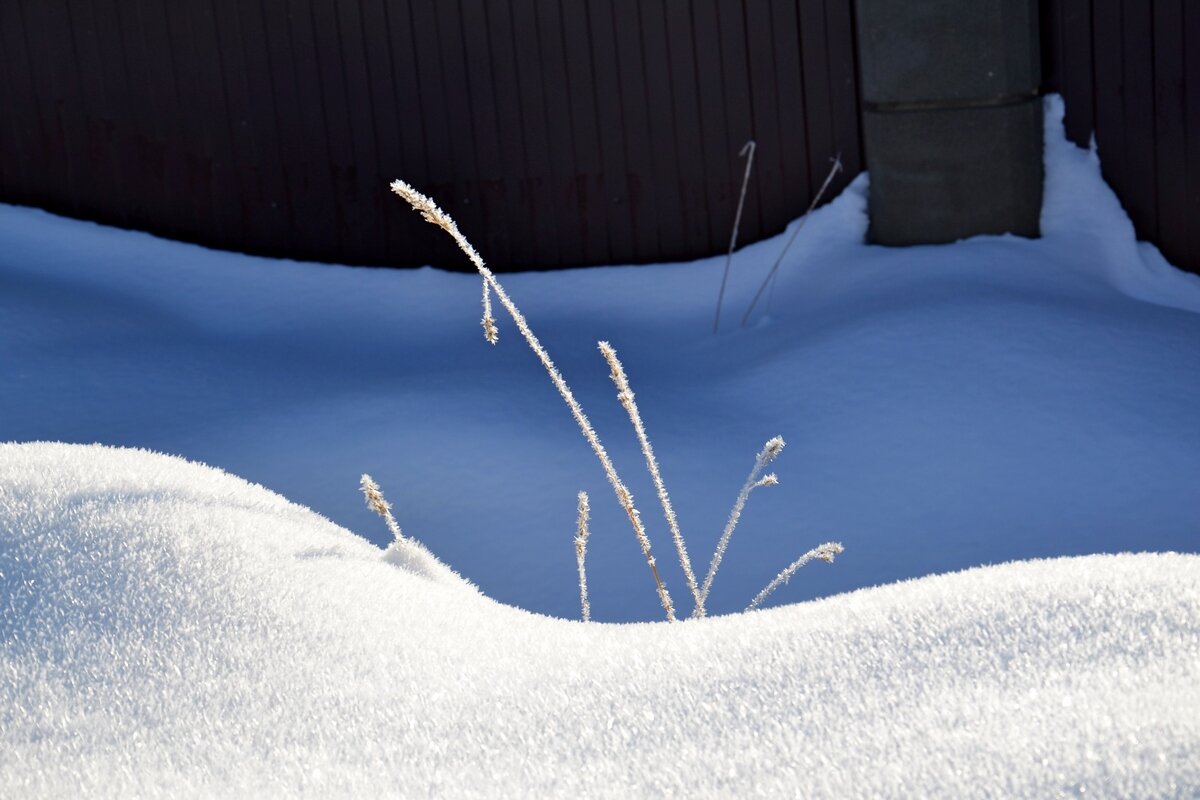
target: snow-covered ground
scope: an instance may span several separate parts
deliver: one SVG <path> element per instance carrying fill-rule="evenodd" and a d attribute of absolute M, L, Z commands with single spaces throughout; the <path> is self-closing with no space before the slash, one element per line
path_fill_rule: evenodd
<path fill-rule="evenodd" d="M 285 499 L 213 469 L 143 452 L 57 444 L 0 445 L 2 616 L 0 620 L 0 794 L 6 797 L 258 796 L 699 797 L 1048 797 L 1053 796 L 1190 797 L 1200 786 L 1200 557 L 1191 555 L 1102 556 L 1015 564 L 935 577 L 762 612 L 677 624 L 600 625 L 558 620 L 503 606 L 437 570 L 411 571 L 388 564 L 372 545 Z"/>
<path fill-rule="evenodd" d="M 588 626 L 536 616 L 579 617 L 573 540 L 577 491 L 593 496 L 589 575 L 593 618 L 620 621 L 661 619 L 652 578 L 597 463 L 537 362 L 504 317 L 496 349 L 481 339 L 478 278 L 429 270 L 401 272 L 272 261 L 214 252 L 11 207 L 0 207 L 0 439 L 138 446 L 212 464 L 277 492 L 338 524 L 212 469 L 135 451 L 59 445 L 4 445 L 0 459 L 0 795 L 278 792 L 519 795 L 689 793 L 695 795 L 1194 796 L 1200 787 L 1200 559 L 1193 555 L 1098 556 L 1021 563 L 917 580 L 769 611 L 672 625 Z M 640 454 L 595 342 L 611 340 L 628 371 L 698 572 L 702 573 L 757 449 L 776 433 L 790 444 L 773 467 L 782 484 L 755 492 L 714 584 L 710 612 L 737 612 L 790 560 L 822 540 L 846 545 L 836 565 L 811 564 L 771 599 L 779 604 L 999 562 L 1132 551 L 1200 552 L 1200 278 L 1179 272 L 1142 243 L 1099 174 L 1096 157 L 1062 140 L 1058 102 L 1049 102 L 1043 238 L 982 237 L 953 245 L 896 250 L 865 246 L 865 177 L 811 218 L 787 256 L 767 312 L 736 325 L 785 238 L 753 244 L 736 254 L 720 335 L 710 333 L 723 260 L 501 276 L 572 385 L 641 506 L 667 586 L 685 614 L 691 605 Z M 403 528 L 481 590 L 482 596 L 433 563 L 415 572 L 337 526 L 383 545 L 391 538 L 356 490 L 364 470 L 381 482 Z"/>

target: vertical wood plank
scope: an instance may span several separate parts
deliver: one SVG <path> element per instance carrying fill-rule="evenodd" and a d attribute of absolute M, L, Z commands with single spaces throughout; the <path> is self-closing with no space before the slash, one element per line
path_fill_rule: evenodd
<path fill-rule="evenodd" d="M 823 0 L 799 0 L 799 46 L 801 54 L 805 94 L 806 129 L 809 143 L 809 198 L 814 197 L 830 168 L 830 161 L 837 153 L 838 147 L 829 113 L 832 103 Z"/>
<path fill-rule="evenodd" d="M 1065 78 L 1064 59 L 1066 50 L 1065 46 L 1063 21 L 1064 13 L 1064 0 L 1041 0 L 1039 7 L 1040 56 L 1042 86 L 1048 91 L 1062 92 L 1062 88 L 1066 82 Z"/>
<path fill-rule="evenodd" d="M 1126 146 L 1123 113 L 1123 61 L 1121 7 L 1121 0 L 1093 0 L 1093 48 L 1094 96 L 1096 137 L 1104 176 L 1121 197 L 1128 197 L 1128 184 L 1121 154 L 1126 152 Z"/>
<path fill-rule="evenodd" d="M 442 85 L 436 45 L 417 29 L 417 20 L 430 11 L 428 4 L 414 10 L 413 2 L 387 3 L 383 6 L 388 23 L 393 95 L 401 125 L 401 146 L 404 153 L 404 173 L 394 176 L 406 180 L 444 205 L 453 201 L 457 194 L 448 166 L 443 165 L 447 158 L 445 117 L 436 101 Z M 462 255 L 453 243 L 426 223 L 401 200 L 392 197 L 392 220 L 397 227 L 401 248 L 394 256 L 394 262 L 406 265 L 435 264 L 450 269 L 466 269 Z"/>
<path fill-rule="evenodd" d="M 825 0 L 825 15 L 831 106 L 829 113 L 832 124 L 836 155 L 840 155 L 844 170 L 834 179 L 823 202 L 827 202 L 837 195 L 862 169 L 862 149 L 860 129 L 857 67 L 855 56 L 855 39 L 851 4 L 840 0 Z"/>
<path fill-rule="evenodd" d="M 19 202 L 24 189 L 23 175 L 19 175 L 20 153 L 22 146 L 18 120 L 21 114 L 29 114 L 29 109 L 20 101 L 14 78 L 10 73 L 8 57 L 2 36 L 0 39 L 0 106 L 9 110 L 0 121 L 0 157 L 0 189 L 0 198 L 9 198 L 10 202 Z M 0 26 L 4 25 L 4 18 L 0 15 Z"/>
<path fill-rule="evenodd" d="M 161 39 L 171 58 L 172 87 L 170 112 L 175 117 L 175 129 L 181 137 L 175 142 L 182 164 L 181 186 L 176 187 L 190 210 L 179 235 L 207 244 L 226 242 L 225 246 L 233 247 L 229 209 L 236 201 L 228 197 L 216 198 L 217 185 L 214 178 L 216 146 L 212 130 L 224 121 L 210 114 L 209 95 L 214 90 L 209 71 L 202 67 L 195 50 L 188 10 L 165 1 L 161 3 L 162 22 Z M 107 61 L 113 61 L 112 72 L 106 72 L 106 85 L 113 91 L 127 96 L 129 80 L 119 70 L 128 48 L 120 39 L 110 39 L 101 34 Z M 124 176 L 123 160 L 117 174 Z"/>
<path fill-rule="evenodd" d="M 14 115 L 26 110 L 17 103 L 13 92 L 7 88 L 12 81 L 3 51 L 0 44 L 0 106 L 9 109 L 8 113 L 0 122 L 0 154 L 6 154 L 7 157 L 0 158 L 0 198 L 8 198 L 10 202 L 18 202 L 22 191 L 21 177 L 16 173 L 18 163 L 16 157 L 21 145 L 20 138 L 14 130 Z"/>
<path fill-rule="evenodd" d="M 323 109 L 329 156 L 327 166 L 333 186 L 333 222 L 337 232 L 338 260 L 345 261 L 358 245 L 356 234 L 357 173 L 355 163 L 355 144 L 351 126 L 351 115 L 346 92 L 346 80 L 336 5 L 322 0 L 311 0 L 309 7 L 310 16 L 311 54 L 317 68 L 317 81 L 311 89 L 319 92 Z"/>
<path fill-rule="evenodd" d="M 1063 83 L 1058 88 L 1066 103 L 1065 126 L 1068 137 L 1081 147 L 1088 147 L 1095 128 L 1093 65 L 1092 12 L 1091 0 L 1058 0 L 1061 4 L 1061 34 L 1059 42 L 1063 67 Z"/>
<path fill-rule="evenodd" d="M 497 29 L 491 17 L 498 16 L 498 9 L 489 10 L 486 0 L 461 0 L 460 33 L 462 41 L 462 60 L 464 88 L 469 105 L 471 146 L 475 163 L 475 176 L 487 228 L 475 233 L 474 243 L 489 263 L 506 264 L 512 262 L 513 228 L 517 215 L 510 213 L 505 176 L 524 171 L 524 159 L 520 136 L 519 104 L 509 99 L 509 104 L 502 103 L 498 95 L 501 87 L 512 82 L 511 74 L 495 75 L 492 58 L 493 40 L 501 40 L 506 34 Z"/>
<path fill-rule="evenodd" d="M 750 3 L 744 5 L 745 21 L 743 46 L 738 50 L 748 62 L 749 97 L 752 101 L 753 137 L 757 142 L 754 172 L 748 194 L 744 220 L 744 226 L 739 238 L 744 243 L 782 230 L 791 214 L 789 198 L 797 198 L 795 187 L 786 187 L 786 150 L 791 146 L 784 137 L 782 117 L 786 111 L 780 95 L 787 96 L 789 103 L 797 102 L 793 87 L 785 89 L 782 83 L 788 76 L 780 70 L 781 62 L 787 59 L 787 53 L 776 53 L 774 8 L 769 3 Z M 795 52 L 794 42 L 785 42 L 784 46 Z M 798 71 L 793 77 L 798 82 Z M 750 203 L 753 196 L 758 202 Z"/>
<path fill-rule="evenodd" d="M 1184 18 L 1182 28 L 1187 49 L 1184 55 L 1184 91 L 1186 99 L 1185 124 L 1187 134 L 1186 177 L 1187 195 L 1186 211 L 1188 222 L 1181 233 L 1181 238 L 1184 242 L 1181 265 L 1200 275 L 1200 224 L 1196 224 L 1200 217 L 1200 9 L 1190 2 L 1183 7 Z"/>
<path fill-rule="evenodd" d="M 366 57 L 367 41 L 364 34 L 361 7 L 363 0 L 343 0 L 336 4 L 335 18 L 342 69 L 344 101 L 347 109 L 352 158 L 349 164 L 344 165 L 346 182 L 350 193 L 352 214 L 347 221 L 356 254 L 352 261 L 359 264 L 380 263 L 384 254 L 378 243 L 386 241 L 387 231 L 383 205 L 388 198 L 387 181 L 380 167 L 378 132 L 371 86 L 371 77 Z"/>
<path fill-rule="evenodd" d="M 626 263 L 637 259 L 638 219 L 630 198 L 628 137 L 626 132 L 625 101 L 622 96 L 611 0 L 589 0 L 586 4 L 588 11 L 587 22 L 596 105 L 598 130 L 603 132 L 598 138 L 600 153 L 600 167 L 604 183 L 603 205 L 610 249 L 608 263 Z"/>
<path fill-rule="evenodd" d="M 273 163 L 279 171 L 270 189 L 270 201 L 278 204 L 283 214 L 282 224 L 296 250 L 319 252 L 323 250 L 322 241 L 328 239 L 325 218 L 311 214 L 308 190 L 304 180 L 305 165 L 311 160 L 313 147 L 308 144 L 321 141 L 320 127 L 308 127 L 303 112 L 304 107 L 311 104 L 306 97 L 302 98 L 296 81 L 289 37 L 289 10 L 285 0 L 255 0 L 242 4 L 246 49 L 259 48 L 257 64 L 264 73 L 257 78 L 258 91 L 269 91 L 269 111 L 274 129 Z"/>
<path fill-rule="evenodd" d="M 150 210 L 162 202 L 162 192 L 147 174 L 148 134 L 153 125 L 146 117 L 147 110 L 153 107 L 153 101 L 146 83 L 134 68 L 141 54 L 137 41 L 132 8 L 123 6 L 115 0 L 100 0 L 96 8 L 98 24 L 102 25 L 107 41 L 115 42 L 119 60 L 119 72 L 112 84 L 120 87 L 119 121 L 117 128 L 116 152 L 121 163 L 121 183 L 119 201 L 124 206 L 127 225 L 144 228 Z"/>
<path fill-rule="evenodd" d="M 166 235 L 177 238 L 192 239 L 202 234 L 198 219 L 203 199 L 189 193 L 187 157 L 193 134 L 182 124 L 182 108 L 174 54 L 169 43 L 166 7 L 162 0 L 139 0 L 124 4 L 125 18 L 136 32 L 136 40 L 126 45 L 137 68 L 133 70 L 134 81 L 145 81 L 147 93 L 155 103 L 142 118 L 139 132 L 145 137 L 150 171 L 162 173 L 156 177 L 162 188 L 162 202 L 147 209 L 148 216 L 139 226 L 155 223 Z"/>
<path fill-rule="evenodd" d="M 410 22 L 415 50 L 419 91 L 425 129 L 426 155 L 431 180 L 427 191 L 457 222 L 467 238 L 482 239 L 486 226 L 479 197 L 471 180 L 476 171 L 470 128 L 471 122 L 469 103 L 466 99 L 461 54 L 455 59 L 454 31 L 460 31 L 457 4 L 446 4 L 425 0 L 412 0 Z M 447 266 L 462 269 L 467 266 L 460 253 L 445 262 Z M 421 232 L 425 242 L 444 236 L 433 229 Z"/>
<path fill-rule="evenodd" d="M 462 37 L 462 11 L 458 3 L 442 1 L 435 3 L 434 13 L 440 59 L 438 63 L 446 85 L 447 95 L 442 101 L 446 108 L 451 155 L 454 166 L 453 173 L 460 195 L 456 213 L 460 226 L 468 236 L 476 241 L 488 241 L 490 228 L 494 221 L 488 214 L 489 210 L 483 202 L 479 164 L 475 140 L 475 117 L 466 66 L 465 47 Z M 490 255 L 484 254 L 489 261 L 497 261 Z"/>
<path fill-rule="evenodd" d="M 566 41 L 563 34 L 560 5 L 554 0 L 535 0 L 534 11 L 540 45 L 541 69 L 545 114 L 549 146 L 548 157 L 550 176 L 548 188 L 550 202 L 554 205 L 559 254 L 565 264 L 568 260 L 582 263 L 585 257 L 588 228 L 583 204 L 587 196 L 580 191 L 584 182 L 578 162 L 571 106 L 571 89 L 566 60 Z"/>
<path fill-rule="evenodd" d="M 783 189 L 782 212 L 786 222 L 800 215 L 811 198 L 810 162 L 804 79 L 798 36 L 799 22 L 797 0 L 772 0 L 771 11 L 773 49 L 775 56 L 775 100 L 779 108 Z"/>
<path fill-rule="evenodd" d="M 391 71 L 389 78 L 399 127 L 397 143 L 403 156 L 404 179 L 421 186 L 434 179 L 430 170 L 426 113 L 422 98 L 421 66 L 415 42 L 418 34 L 414 29 L 412 3 L 407 1 L 395 3 L 380 0 L 387 26 L 388 54 Z"/>
<path fill-rule="evenodd" d="M 114 134 L 114 153 L 119 162 L 120 183 L 117 198 L 123 206 L 125 223 L 136 228 L 144 228 L 153 209 L 162 209 L 164 202 L 164 189 L 160 167 L 154 170 L 153 165 L 161 163 L 161 148 L 156 159 L 152 150 L 156 123 L 149 109 L 153 108 L 152 87 L 142 74 L 131 66 L 143 57 L 136 6 L 118 4 L 113 0 L 98 0 L 93 6 L 94 18 L 104 40 L 113 42 L 118 56 L 113 65 L 117 73 L 109 84 L 117 87 L 117 116 Z M 163 235 L 170 235 L 168 230 L 163 230 Z"/>
<path fill-rule="evenodd" d="M 1165 256 L 1174 263 L 1180 263 L 1187 253 L 1185 238 L 1190 223 L 1187 208 L 1187 160 L 1186 101 L 1184 77 L 1185 53 L 1183 0 L 1157 0 L 1153 7 L 1153 46 L 1155 137 L 1155 182 L 1158 217 L 1158 242 Z M 1193 55 L 1200 59 L 1200 51 Z"/>
<path fill-rule="evenodd" d="M 695 51 L 695 63 L 701 138 L 701 162 L 704 166 L 703 207 L 708 220 L 709 235 L 701 250 L 706 254 L 717 253 L 726 247 L 736 204 L 732 160 L 741 143 L 735 145 L 729 134 L 726 116 L 720 30 L 716 0 L 692 0 L 692 29 Z"/>
<path fill-rule="evenodd" d="M 401 119 L 394 86 L 394 57 L 390 31 L 390 17 L 387 0 L 359 0 L 363 45 L 363 54 L 368 83 L 364 90 L 368 92 L 374 121 L 373 140 L 377 158 L 377 173 L 368 181 L 366 189 L 375 194 L 381 228 L 373 237 L 371 264 L 390 264 L 403 253 L 404 221 L 405 204 L 392 194 L 388 186 L 392 180 L 404 176 L 411 182 L 417 180 L 414 162 L 423 162 L 423 153 L 415 155 L 405 151 Z"/>
<path fill-rule="evenodd" d="M 17 94 L 12 85 L 14 81 L 10 75 L 7 57 L 2 38 L 0 38 L 0 106 L 10 110 L 0 121 L 0 199 L 9 198 L 10 202 L 18 200 L 21 190 L 19 177 L 16 173 L 17 165 L 16 152 L 21 146 L 20 137 L 16 134 L 15 115 L 27 111 L 17 100 Z M 5 21 L 0 16 L 0 26 Z"/>
<path fill-rule="evenodd" d="M 209 38 L 204 54 L 210 65 L 215 101 L 220 110 L 219 119 L 224 129 L 224 159 L 228 165 L 226 190 L 235 198 L 239 214 L 238 238 L 223 246 L 233 249 L 260 248 L 262 244 L 264 226 L 261 215 L 262 203 L 254 173 L 254 155 L 247 116 L 248 102 L 244 86 L 244 68 L 241 62 L 236 33 L 232 29 L 232 9 L 224 4 L 231 0 L 211 0 L 202 11 L 202 23 Z"/>
<path fill-rule="evenodd" d="M 82 152 L 78 155 L 81 165 L 80 212 L 94 219 L 111 219 L 107 212 L 109 187 L 112 174 L 111 131 L 102 120 L 104 93 L 89 4 L 78 2 L 71 3 L 64 0 L 65 19 L 73 57 L 71 66 L 78 90 L 77 110 L 82 122 Z"/>
<path fill-rule="evenodd" d="M 636 239 L 635 256 L 638 261 L 659 261 L 663 259 L 661 205 L 656 159 L 660 157 L 651 131 L 648 95 L 648 68 L 643 55 L 644 35 L 637 0 L 613 0 L 611 4 L 614 34 L 616 39 L 615 52 L 624 121 L 629 208 L 633 217 Z"/>
<path fill-rule="evenodd" d="M 279 112 L 279 90 L 276 85 L 260 0 L 241 1 L 233 4 L 231 21 L 241 35 L 229 47 L 237 52 L 244 77 L 241 83 L 246 105 L 244 111 L 254 162 L 255 187 L 261 204 L 260 213 L 264 251 L 276 255 L 284 254 L 300 235 L 306 237 L 311 233 L 299 233 L 294 228 L 289 184 Z M 285 80 L 281 88 L 287 93 L 288 88 Z"/>
<path fill-rule="evenodd" d="M 1155 126 L 1154 43 L 1151 6 L 1143 0 L 1123 0 L 1122 17 L 1122 55 L 1123 61 L 1122 108 L 1125 148 L 1117 157 L 1123 159 L 1126 172 L 1125 205 L 1141 238 L 1156 239 L 1158 232 L 1155 181 Z"/>
<path fill-rule="evenodd" d="M 524 97 L 518 51 L 532 43 L 516 40 L 513 2 L 490 4 L 485 19 L 488 26 L 491 84 L 497 106 L 501 112 L 501 124 L 498 130 L 501 162 L 508 167 L 492 170 L 501 191 L 506 253 L 512 269 L 534 268 L 544 261 L 542 238 L 538 232 L 545 232 L 545 222 L 539 219 L 539 213 L 544 204 L 529 191 L 533 157 L 529 153 L 528 129 L 535 124 L 537 116 Z M 529 255 L 519 256 L 519 264 L 514 254 L 524 251 Z"/>
<path fill-rule="evenodd" d="M 270 22 L 273 15 L 282 15 L 265 26 L 269 33 L 272 61 L 278 56 L 282 61 L 278 71 L 277 87 L 286 87 L 291 82 L 297 102 L 294 108 L 280 107 L 287 117 L 285 128 L 290 150 L 300 154 L 300 161 L 292 165 L 293 184 L 292 203 L 297 228 L 313 232 L 313 243 L 307 257 L 317 260 L 336 261 L 342 251 L 344 225 L 338 225 L 339 215 L 345 213 L 339 202 L 334 177 L 332 142 L 327 121 L 329 116 L 323 91 L 319 56 L 313 30 L 312 0 L 264 0 L 263 10 Z"/>
<path fill-rule="evenodd" d="M 546 107 L 547 99 L 543 76 L 546 72 L 544 46 L 539 34 L 537 9 L 534 0 L 513 0 L 510 4 L 512 33 L 508 48 L 497 51 L 496 57 L 501 60 L 511 59 L 515 80 L 521 119 L 525 170 L 517 189 L 516 210 L 528 220 L 523 228 L 531 238 L 531 245 L 523 249 L 520 268 L 543 269 L 561 264 L 560 251 L 562 236 L 558 232 L 560 204 L 554 200 L 555 170 L 551 150 L 551 139 L 558 137 L 547 121 Z"/>
<path fill-rule="evenodd" d="M 644 68 L 648 133 L 651 143 L 654 195 L 660 258 L 670 261 L 685 259 L 690 254 L 684 204 L 680 200 L 681 189 L 678 179 L 683 161 L 677 142 L 676 129 L 678 124 L 675 111 L 666 15 L 662 3 L 637 3 L 638 21 L 641 34 L 641 52 Z"/>
<path fill-rule="evenodd" d="M 180 220 L 186 216 L 186 205 L 172 189 L 171 182 L 180 176 L 168 166 L 168 136 L 173 126 L 164 119 L 163 109 L 169 108 L 173 97 L 172 74 L 166 60 L 166 48 L 157 48 L 144 1 L 119 3 L 118 16 L 122 46 L 129 68 L 132 105 L 127 108 L 131 149 L 125 152 L 131 158 L 125 169 L 131 191 L 136 197 L 136 214 L 130 221 L 135 227 L 144 228 L 155 224 L 163 235 L 177 237 L 181 231 Z"/>
<path fill-rule="evenodd" d="M 46 190 L 45 160 L 39 144 L 45 124 L 33 78 L 31 59 L 27 46 L 20 3 L 0 3 L 0 58 L 4 63 L 6 80 L 0 91 L 6 110 L 4 128 L 10 138 L 5 141 L 4 158 L 12 200 L 19 202 L 37 203 Z"/>
<path fill-rule="evenodd" d="M 718 252 L 726 251 L 739 200 L 745 160 L 738 155 L 748 139 L 756 139 L 756 161 L 765 154 L 768 164 L 775 164 L 781 149 L 779 141 L 778 105 L 773 102 L 761 105 L 763 88 L 773 95 L 773 83 L 765 86 L 753 78 L 751 53 L 763 52 L 775 58 L 769 28 L 754 33 L 748 30 L 751 10 L 769 8 L 764 4 L 732 3 L 720 0 L 717 5 L 723 82 L 723 102 L 725 110 L 727 151 L 725 156 L 729 165 L 731 210 L 726 220 L 714 219 L 713 225 L 720 234 Z M 770 168 L 770 175 L 761 171 L 750 177 L 738 241 L 743 244 L 762 237 L 765 211 L 782 216 L 782 178 L 778 166 Z"/>
<path fill-rule="evenodd" d="M 83 181 L 80 173 L 80 154 L 84 141 L 83 122 L 78 110 L 79 96 L 77 80 L 73 72 L 74 59 L 68 24 L 62 4 L 14 0 L 17 4 L 17 9 L 24 32 L 26 49 L 30 55 L 31 71 L 36 93 L 41 98 L 43 149 L 49 184 L 59 190 L 53 194 L 55 208 L 76 215 L 80 212 L 80 193 Z"/>
<path fill-rule="evenodd" d="M 683 210 L 686 248 L 680 258 L 697 258 L 711 251 L 710 223 L 711 217 L 705 200 L 708 186 L 702 136 L 703 122 L 700 107 L 695 48 L 692 32 L 691 10 L 686 3 L 668 3 L 665 7 L 667 44 L 669 59 L 675 146 L 678 154 L 678 167 L 675 173 L 675 200 Z"/>
<path fill-rule="evenodd" d="M 582 263 L 595 264 L 611 263 L 611 251 L 606 228 L 608 217 L 608 194 L 603 171 L 599 127 L 588 20 L 583 6 L 577 5 L 566 9 L 559 17 L 567 75 L 569 119 L 575 157 L 575 196 L 581 227 L 581 239 L 578 257 Z"/>
<path fill-rule="evenodd" d="M 246 241 L 246 200 L 240 189 L 229 109 L 225 96 L 216 25 L 211 5 L 207 3 L 187 2 L 170 9 L 168 19 L 182 94 L 187 98 L 185 106 L 193 115 L 197 127 L 201 130 L 206 161 L 200 165 L 203 172 L 207 168 L 208 176 L 201 177 L 211 181 L 214 214 L 217 219 L 218 238 L 211 243 L 217 246 L 236 249 Z"/>

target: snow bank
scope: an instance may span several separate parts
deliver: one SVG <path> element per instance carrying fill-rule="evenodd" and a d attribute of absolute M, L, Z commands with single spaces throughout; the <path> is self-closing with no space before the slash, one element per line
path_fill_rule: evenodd
<path fill-rule="evenodd" d="M 1200 791 L 1200 557 L 1172 554 L 1104 556 L 1017 563 L 914 581 L 757 613 L 675 624 L 590 625 L 547 618 L 495 603 L 445 572 L 435 580 L 385 562 L 380 550 L 306 509 L 219 470 L 141 451 L 54 444 L 0 445 L 0 796 L 558 796 L 1030 797 L 1034 796 L 1185 797 Z"/>

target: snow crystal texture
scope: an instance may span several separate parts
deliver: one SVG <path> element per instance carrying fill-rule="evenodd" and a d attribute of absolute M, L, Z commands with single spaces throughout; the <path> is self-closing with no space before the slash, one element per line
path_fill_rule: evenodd
<path fill-rule="evenodd" d="M 305 508 L 221 471 L 149 452 L 61 444 L 0 445 L 0 797 L 213 796 L 710 797 L 1194 797 L 1200 783 L 1200 556 L 1171 554 L 1099 556 L 1017 563 L 918 580 L 761 612 L 680 623 L 586 624 L 543 617 L 495 603 L 449 572 L 388 562 L 380 550 Z"/>

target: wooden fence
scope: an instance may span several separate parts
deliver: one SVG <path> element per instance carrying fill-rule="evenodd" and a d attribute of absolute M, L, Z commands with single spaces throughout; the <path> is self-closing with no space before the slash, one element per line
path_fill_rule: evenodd
<path fill-rule="evenodd" d="M 686 259 L 724 251 L 731 226 L 742 168 L 736 152 L 752 137 L 759 145 L 741 238 L 747 242 L 776 232 L 804 210 L 838 152 L 847 164 L 834 192 L 862 168 L 852 0 L 20 0 L 0 0 L 0 199 L 223 248 L 268 255 L 379 265 L 466 265 L 445 239 L 421 224 L 385 187 L 399 176 L 428 191 L 456 217 L 492 265 L 502 269 Z M 1065 94 L 1069 135 L 1083 145 L 1095 131 L 1106 173 L 1144 237 L 1158 243 L 1171 262 L 1200 273 L 1200 7 L 1193 0 L 1042 0 L 1045 88 Z"/>
<path fill-rule="evenodd" d="M 1066 102 L 1066 126 L 1070 139 L 1086 147 L 1094 133 L 1106 181 L 1114 188 L 1142 238 L 1155 242 L 1171 263 L 1200 274 L 1200 4 L 1192 0 L 1042 0 L 1043 78 L 1046 88 L 1062 94 Z"/>
<path fill-rule="evenodd" d="M 744 242 L 776 232 L 804 210 L 838 152 L 848 166 L 835 190 L 861 169 L 852 17 L 847 0 L 692 0 L 688 2 L 517 0 L 3 0 L 0 4 L 0 198 L 215 246 L 261 254 L 365 264 L 466 266 L 462 258 L 386 190 L 394 176 L 425 189 L 454 216 L 492 265 L 502 269 L 686 259 L 723 251 L 734 216 L 742 168 L 737 153 L 748 139 L 758 140 L 756 168 L 741 233 Z"/>

